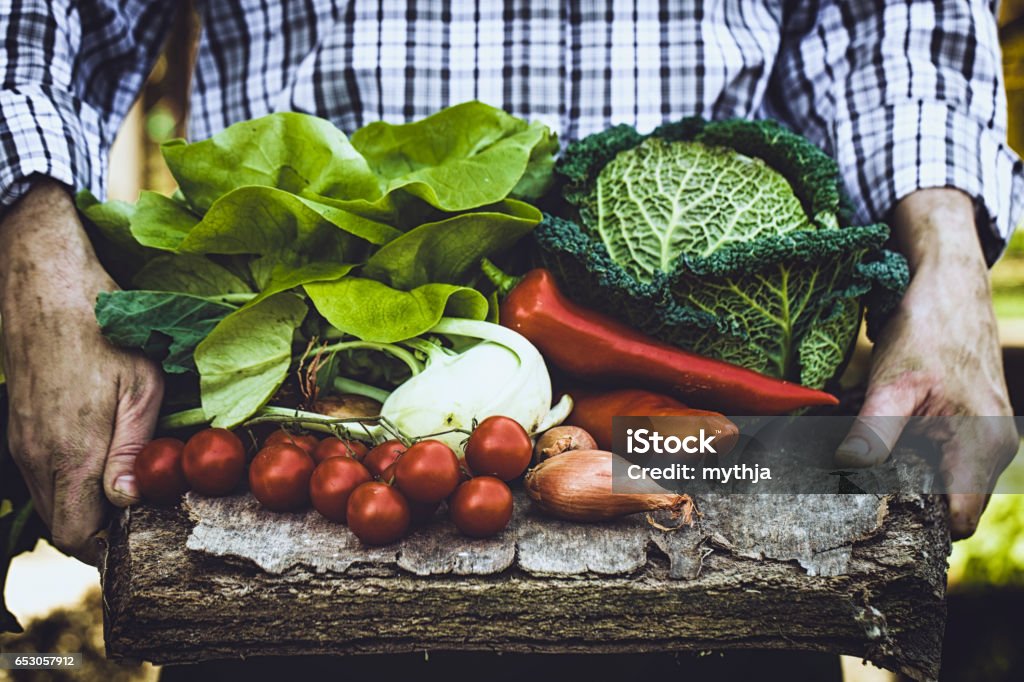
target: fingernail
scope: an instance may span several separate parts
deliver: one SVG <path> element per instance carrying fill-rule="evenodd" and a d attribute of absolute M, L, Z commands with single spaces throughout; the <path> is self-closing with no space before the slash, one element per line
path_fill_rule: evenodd
<path fill-rule="evenodd" d="M 131 497 L 133 498 L 138 496 L 135 479 L 134 475 L 129 474 L 125 474 L 116 478 L 113 487 L 115 491 L 127 497 Z"/>
<path fill-rule="evenodd" d="M 851 436 L 838 446 L 836 453 L 836 457 L 839 462 L 845 464 L 864 464 L 870 450 L 869 443 L 863 438 L 859 436 Z"/>

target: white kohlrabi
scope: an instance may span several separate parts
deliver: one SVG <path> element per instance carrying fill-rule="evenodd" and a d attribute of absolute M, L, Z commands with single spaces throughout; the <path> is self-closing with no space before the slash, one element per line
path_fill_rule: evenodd
<path fill-rule="evenodd" d="M 532 344 L 516 332 L 492 323 L 444 317 L 429 334 L 482 339 L 480 343 L 458 353 L 424 340 L 406 342 L 428 356 L 426 368 L 395 389 L 384 402 L 381 414 L 405 434 L 416 437 L 457 429 L 470 430 L 475 422 L 494 415 L 503 415 L 516 420 L 531 434 L 549 425 L 548 413 L 551 407 L 552 391 L 550 378 L 542 356 Z M 460 453 L 465 434 L 456 432 L 436 437 Z"/>

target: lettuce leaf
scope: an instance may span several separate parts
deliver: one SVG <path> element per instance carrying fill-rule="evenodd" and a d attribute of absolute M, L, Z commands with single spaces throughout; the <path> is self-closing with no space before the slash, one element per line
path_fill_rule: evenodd
<path fill-rule="evenodd" d="M 493 204 L 505 199 L 518 188 L 529 193 L 523 198 L 539 198 L 550 182 L 543 182 L 542 173 L 531 172 L 525 183 L 520 186 L 531 164 L 550 162 L 557 147 L 554 137 L 546 126 L 538 122 L 530 123 L 477 101 L 452 106 L 417 122 L 398 125 L 381 122 L 371 123 L 352 134 L 352 144 L 366 159 L 372 170 L 386 182 L 386 193 L 403 190 L 442 210 L 456 212 Z M 541 152 L 535 157 L 534 150 L 538 148 Z"/>
<path fill-rule="evenodd" d="M 532 206 L 515 200 L 506 200 L 482 210 L 460 214 L 437 222 L 423 224 L 385 245 L 370 257 L 362 271 L 363 276 L 375 279 L 401 289 L 408 290 L 431 282 L 456 283 L 463 281 L 469 272 L 476 269 L 482 258 L 503 252 L 532 230 L 542 218 L 540 211 Z"/>
<path fill-rule="evenodd" d="M 250 286 L 228 268 L 215 262 L 206 256 L 187 254 L 163 254 L 147 262 L 133 278 L 133 285 L 141 289 L 186 293 L 198 296 L 212 297 L 225 294 L 247 293 L 251 291 Z"/>
<path fill-rule="evenodd" d="M 286 377 L 292 361 L 292 342 L 294 333 L 309 310 L 300 297 L 290 293 L 280 293 L 249 307 L 241 309 L 224 318 L 195 349 L 195 362 L 200 374 L 201 399 L 204 413 L 215 427 L 233 428 L 259 409 L 272 397 Z"/>
<path fill-rule="evenodd" d="M 162 144 L 163 157 L 188 202 L 200 215 L 209 210 L 218 199 L 236 189 L 247 186 L 272 187 L 293 194 L 300 194 L 305 191 L 348 199 L 378 199 L 382 194 L 379 180 L 342 132 L 327 120 L 300 113 L 282 112 L 233 125 L 207 140 L 191 143 L 179 139 Z"/>
<path fill-rule="evenodd" d="M 462 317 L 479 320 L 485 319 L 488 311 L 487 299 L 473 288 L 439 283 L 425 284 L 409 291 L 401 291 L 371 279 L 347 277 L 335 282 L 308 284 L 304 287 L 319 312 L 337 329 L 367 341 L 391 343 L 420 335 L 432 328 L 444 316 Z"/>

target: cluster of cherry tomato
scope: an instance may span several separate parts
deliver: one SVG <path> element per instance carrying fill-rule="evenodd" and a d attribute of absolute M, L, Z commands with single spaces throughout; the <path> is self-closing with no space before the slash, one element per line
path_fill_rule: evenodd
<path fill-rule="evenodd" d="M 248 467 L 249 488 L 256 499 L 267 509 L 280 512 L 298 511 L 311 505 L 328 520 L 346 524 L 363 543 L 371 545 L 387 544 L 403 537 L 412 525 L 432 519 L 442 502 L 447 502 L 449 515 L 460 532 L 471 537 L 490 537 L 502 531 L 512 518 L 513 498 L 507 482 L 521 476 L 531 461 L 533 445 L 526 431 L 515 420 L 497 415 L 484 420 L 473 431 L 465 445 L 464 462 L 445 442 L 429 439 L 420 440 L 407 447 L 401 440 L 389 440 L 371 447 L 357 440 L 292 433 L 281 428 L 266 438 Z M 197 433 L 186 442 L 167 437 L 152 440 L 137 457 L 134 469 L 142 498 L 154 504 L 174 504 L 188 489 L 207 496 L 223 496 L 236 490 L 244 477 L 247 463 L 244 442 L 228 429 L 210 428 Z"/>

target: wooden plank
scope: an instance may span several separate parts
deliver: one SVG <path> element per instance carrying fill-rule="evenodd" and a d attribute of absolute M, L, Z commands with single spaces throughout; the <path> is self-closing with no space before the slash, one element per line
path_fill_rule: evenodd
<path fill-rule="evenodd" d="M 344 529 L 309 514 L 271 515 L 261 511 L 247 495 L 215 501 L 190 496 L 182 509 L 130 509 L 111 529 L 109 551 L 103 573 L 109 655 L 168 663 L 248 656 L 458 650 L 565 652 L 624 652 L 758 648 L 818 650 L 857 655 L 920 680 L 936 677 L 944 622 L 945 559 L 950 546 L 941 499 L 916 496 L 830 495 L 714 495 L 696 500 L 704 516 L 699 526 L 669 533 L 654 529 L 641 517 L 593 526 L 557 522 L 538 516 L 520 495 L 512 527 L 498 538 L 482 541 L 464 539 L 440 519 L 395 546 L 365 550 Z"/>

